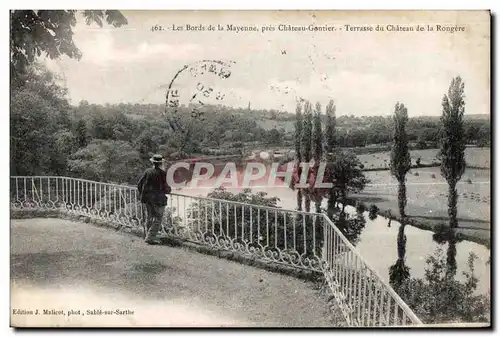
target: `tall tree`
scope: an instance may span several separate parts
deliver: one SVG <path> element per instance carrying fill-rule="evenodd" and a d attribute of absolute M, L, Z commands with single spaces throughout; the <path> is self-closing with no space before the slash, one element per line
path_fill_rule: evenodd
<path fill-rule="evenodd" d="M 67 159 L 69 147 L 62 146 L 66 141 L 68 135 L 65 131 L 70 131 L 66 122 L 62 122 L 61 117 L 66 115 L 62 112 L 69 110 L 70 106 L 65 97 L 65 91 L 55 83 L 53 74 L 38 66 L 28 69 L 28 79 L 22 87 L 12 88 L 11 93 L 10 115 L 11 153 L 11 171 L 13 175 L 49 175 L 64 172 Z"/>
<path fill-rule="evenodd" d="M 83 148 L 87 146 L 89 141 L 89 137 L 88 135 L 87 128 L 85 120 L 81 119 L 79 119 L 75 126 L 76 142 L 77 142 L 78 148 Z"/>
<path fill-rule="evenodd" d="M 309 164 L 311 160 L 312 150 L 312 121 L 313 117 L 312 112 L 312 107 L 310 102 L 306 100 L 304 107 L 304 116 L 302 132 L 301 143 L 301 151 L 303 162 Z M 308 212 L 310 211 L 310 207 L 311 199 L 306 193 L 305 198 L 305 211 Z"/>
<path fill-rule="evenodd" d="M 326 124 L 325 128 L 326 144 L 326 150 L 328 161 L 332 161 L 334 160 L 333 156 L 335 151 L 336 143 L 336 107 L 333 100 L 330 100 L 326 108 Z M 328 204 L 327 208 L 328 216 L 332 218 L 335 205 L 336 201 L 336 192 L 334 188 L 331 188 L 328 193 Z"/>
<path fill-rule="evenodd" d="M 439 156 L 441 160 L 441 174 L 447 181 L 449 186 L 448 199 L 448 211 L 450 228 L 454 228 L 458 227 L 457 216 L 457 206 L 458 196 L 456 188 L 456 184 L 461 178 L 465 170 L 466 165 L 464 153 L 465 149 L 464 112 L 465 112 L 464 91 L 464 84 L 460 76 L 458 76 L 452 80 L 448 91 L 448 95 L 444 95 L 442 102 L 443 109 L 441 118 L 442 128 L 440 138 L 440 151 Z"/>
<path fill-rule="evenodd" d="M 398 102 L 395 106 L 393 118 L 394 127 L 393 138 L 393 144 L 390 161 L 391 174 L 398 180 L 398 205 L 402 223 L 403 226 L 405 222 L 405 207 L 407 202 L 406 193 L 406 175 L 411 167 L 411 161 L 408 144 L 408 138 L 406 130 L 406 127 L 408 120 L 407 108 Z"/>
<path fill-rule="evenodd" d="M 11 58 L 10 62 L 11 80 L 14 85 L 21 84 L 29 65 L 33 64 L 36 58 L 44 54 L 51 59 L 59 58 L 62 54 L 71 58 L 80 59 L 82 55 L 73 40 L 73 30 L 77 21 L 76 16 L 77 10 L 12 10 L 10 14 L 10 52 Z M 107 24 L 117 27 L 127 24 L 127 20 L 119 11 L 113 10 L 86 10 L 82 12 L 87 25 L 97 23 L 101 28 L 105 20 Z"/>
<path fill-rule="evenodd" d="M 303 125 L 302 114 L 302 107 L 300 102 L 298 102 L 296 108 L 296 112 L 295 135 L 295 151 L 296 155 L 297 165 L 300 165 L 302 158 L 301 150 L 302 130 Z M 302 209 L 302 190 L 297 188 L 297 208 L 300 212 Z"/>
<path fill-rule="evenodd" d="M 313 157 L 316 165 L 320 165 L 319 164 L 323 158 L 323 135 L 321 123 L 321 105 L 317 101 L 314 113 L 313 124 L 312 147 L 313 145 Z M 315 211 L 320 214 L 321 211 L 321 199 L 315 200 Z"/>
<path fill-rule="evenodd" d="M 326 124 L 325 128 L 326 144 L 326 153 L 333 153 L 336 145 L 336 134 L 335 130 L 336 126 L 336 107 L 333 100 L 330 100 L 326 108 Z"/>

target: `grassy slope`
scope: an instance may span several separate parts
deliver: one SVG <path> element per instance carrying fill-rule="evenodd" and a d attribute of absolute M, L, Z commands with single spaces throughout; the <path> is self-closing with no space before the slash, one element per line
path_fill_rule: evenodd
<path fill-rule="evenodd" d="M 467 165 L 475 167 L 481 167 L 490 168 L 490 148 L 467 148 L 465 152 Z M 358 156 L 366 169 L 375 168 L 389 167 L 390 157 L 390 153 L 389 151 L 371 154 L 364 154 Z M 416 161 L 419 156 L 422 164 L 429 164 L 436 160 L 436 156 L 438 152 L 438 149 L 427 149 L 425 150 L 412 150 L 410 153 L 412 164 L 413 165 Z"/>
<path fill-rule="evenodd" d="M 412 169 L 407 176 L 407 201 L 406 211 L 417 227 L 431 229 L 440 224 L 448 225 L 447 200 L 448 186 L 440 174 L 439 168 L 432 168 Z M 490 241 L 490 227 L 491 223 L 490 214 L 490 170 L 467 169 L 462 178 L 457 188 L 459 194 L 458 209 L 459 227 L 462 234 L 475 242 L 486 243 Z M 393 216 L 399 217 L 397 202 L 397 181 L 390 175 L 389 171 L 380 171 L 376 172 L 366 172 L 367 178 L 371 180 L 371 184 L 362 192 L 352 197 L 367 204 L 376 204 L 382 212 L 390 209 Z M 470 179 L 471 183 L 466 182 Z"/>

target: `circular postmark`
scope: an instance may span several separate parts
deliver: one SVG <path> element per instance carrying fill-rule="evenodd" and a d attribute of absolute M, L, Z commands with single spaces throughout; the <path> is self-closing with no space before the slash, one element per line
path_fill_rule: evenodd
<path fill-rule="evenodd" d="M 185 133 L 189 132 L 189 126 L 193 120 L 203 118 L 205 111 L 206 105 L 219 105 L 224 99 L 227 91 L 222 83 L 232 76 L 232 71 L 231 67 L 235 62 L 232 61 L 226 62 L 218 60 L 202 60 L 191 64 L 186 65 L 176 73 L 169 84 L 166 94 L 166 99 L 165 114 L 172 129 L 175 131 L 179 130 Z M 182 106 L 187 107 L 189 115 L 187 124 L 186 118 L 182 119 L 179 113 Z"/>

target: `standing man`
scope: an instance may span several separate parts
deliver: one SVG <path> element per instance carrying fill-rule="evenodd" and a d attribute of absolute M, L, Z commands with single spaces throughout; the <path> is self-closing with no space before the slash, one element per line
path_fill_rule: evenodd
<path fill-rule="evenodd" d="M 156 154 L 149 160 L 153 163 L 153 167 L 147 169 L 141 178 L 138 183 L 138 188 L 141 198 L 141 202 L 145 204 L 147 214 L 145 243 L 152 244 L 156 236 L 161 228 L 161 224 L 165 208 L 167 204 L 167 198 L 166 194 L 170 194 L 171 190 L 170 186 L 167 184 L 166 173 L 161 167 L 164 162 L 163 156 Z"/>

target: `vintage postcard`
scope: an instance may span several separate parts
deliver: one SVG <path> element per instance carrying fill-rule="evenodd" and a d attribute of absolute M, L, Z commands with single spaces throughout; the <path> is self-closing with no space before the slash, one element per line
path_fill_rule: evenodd
<path fill-rule="evenodd" d="M 10 10 L 10 323 L 12 327 L 436 327 L 491 327 L 491 122 L 490 89 L 491 13 L 487 11 L 246 11 Z"/>

